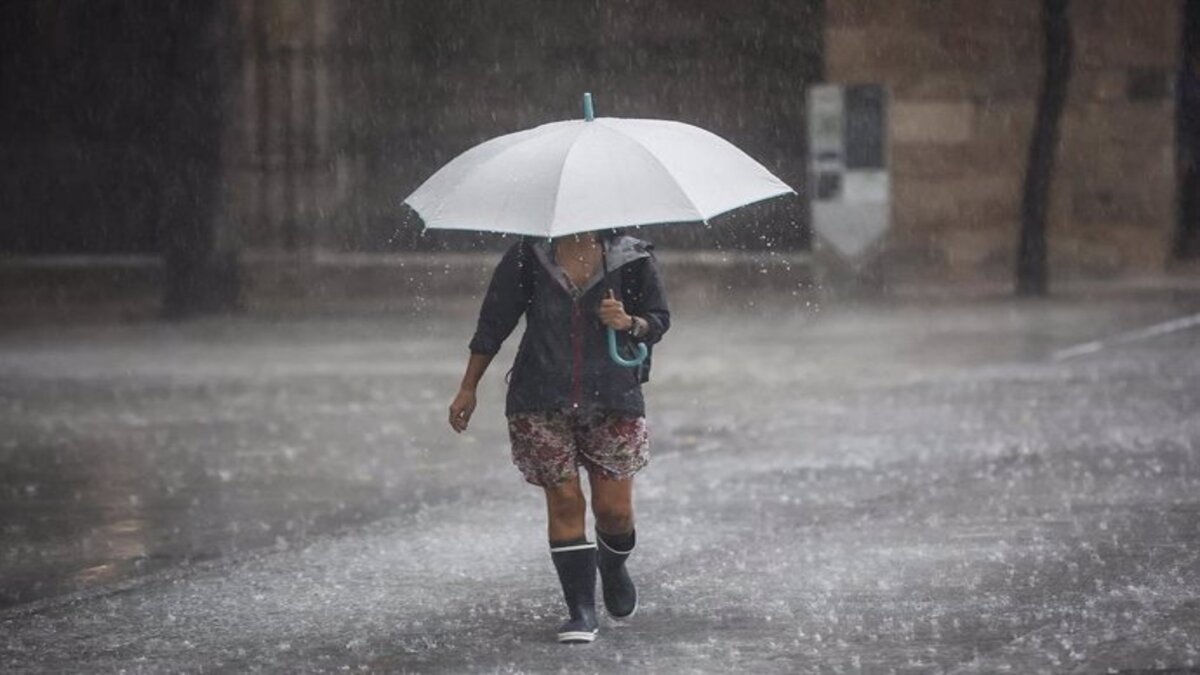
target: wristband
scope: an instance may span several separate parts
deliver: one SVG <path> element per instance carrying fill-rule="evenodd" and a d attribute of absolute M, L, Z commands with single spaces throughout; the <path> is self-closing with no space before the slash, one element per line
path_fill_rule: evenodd
<path fill-rule="evenodd" d="M 645 320 L 633 315 L 631 318 L 631 326 L 627 331 L 632 337 L 639 338 L 644 335 L 648 326 Z"/>

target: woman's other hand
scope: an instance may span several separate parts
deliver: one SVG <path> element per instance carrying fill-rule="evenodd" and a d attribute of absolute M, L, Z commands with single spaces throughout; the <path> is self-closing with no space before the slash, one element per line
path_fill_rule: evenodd
<path fill-rule="evenodd" d="M 449 422 L 454 431 L 460 433 L 467 429 L 471 417 L 476 406 L 476 395 L 474 391 L 466 389 L 461 389 L 451 404 L 449 410 Z"/>

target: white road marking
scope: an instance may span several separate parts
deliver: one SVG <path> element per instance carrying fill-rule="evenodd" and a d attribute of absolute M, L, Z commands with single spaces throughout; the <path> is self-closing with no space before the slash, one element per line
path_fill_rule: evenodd
<path fill-rule="evenodd" d="M 1080 344 L 1054 352 L 1051 357 L 1054 361 L 1060 361 L 1097 352 L 1105 348 L 1117 345 L 1129 343 L 1176 332 L 1200 325 L 1200 313 L 1188 317 L 1184 317 L 1157 324 L 1141 329 L 1116 335 L 1106 340 L 1098 340 Z"/>

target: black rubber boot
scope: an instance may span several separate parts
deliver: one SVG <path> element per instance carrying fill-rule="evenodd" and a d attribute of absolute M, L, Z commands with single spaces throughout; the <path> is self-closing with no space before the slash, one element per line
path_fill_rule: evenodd
<path fill-rule="evenodd" d="M 569 611 L 570 619 L 559 627 L 557 637 L 560 643 L 589 643 L 594 640 L 598 630 L 598 623 L 595 612 L 595 590 L 597 563 L 596 545 L 592 542 L 551 548 L 551 555 L 563 589 L 564 597 Z"/>
<path fill-rule="evenodd" d="M 603 534 L 597 531 L 598 547 L 598 566 L 602 583 L 604 605 L 609 616 L 618 621 L 631 618 L 636 612 L 638 605 L 638 598 L 636 588 L 625 567 L 626 560 L 633 551 L 636 543 L 635 534 L 632 530 L 628 536 L 628 544 L 625 550 L 617 550 L 606 542 Z"/>

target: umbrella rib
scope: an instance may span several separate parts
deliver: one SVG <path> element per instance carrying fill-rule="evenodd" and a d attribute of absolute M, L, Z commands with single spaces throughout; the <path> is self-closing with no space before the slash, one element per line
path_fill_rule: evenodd
<path fill-rule="evenodd" d="M 657 156 L 634 137 L 617 128 L 607 124 L 603 127 L 628 140 L 643 153 L 648 156 L 660 167 L 693 209 L 697 217 L 694 220 L 705 222 L 708 220 L 701 211 L 698 206 L 671 171 Z M 681 222 L 691 222 L 689 221 L 678 221 Z"/>
<path fill-rule="evenodd" d="M 483 162 L 472 167 L 460 177 L 459 182 L 466 182 L 471 176 L 479 171 L 490 162 L 519 146 L 521 142 L 515 142 L 504 148 Z M 453 196 L 452 191 L 446 191 L 442 196 L 437 205 L 433 210 L 433 218 L 439 218 L 446 204 L 450 201 Z"/>
<path fill-rule="evenodd" d="M 486 166 L 497 160 L 507 154 L 520 148 L 525 141 L 530 140 L 537 140 L 536 135 L 528 139 L 521 139 L 496 153 L 481 163 L 469 169 L 459 180 L 460 183 L 466 182 L 471 176 L 482 170 Z M 439 217 L 445 205 L 451 200 L 451 193 L 446 193 L 442 197 L 437 206 L 433 211 L 433 218 Z M 505 197 L 505 209 L 511 200 L 511 193 Z M 573 127 L 564 126 L 563 131 L 571 131 Z M 527 132 L 536 130 L 536 128 L 532 130 L 526 130 Z M 557 196 L 554 203 L 557 204 Z M 525 132 L 513 132 L 516 133 L 527 133 Z"/>
<path fill-rule="evenodd" d="M 550 222 L 547 227 L 547 237 L 553 232 L 554 224 L 557 220 L 558 213 L 557 210 L 559 199 L 561 194 L 564 175 L 564 170 L 581 137 L 588 130 L 590 121 L 582 127 L 568 147 L 559 166 L 556 189 L 554 191 L 550 212 Z"/>
<path fill-rule="evenodd" d="M 557 211 L 558 198 L 561 188 L 563 171 L 562 170 L 575 147 L 582 132 L 587 129 L 586 125 L 581 127 L 573 125 L 565 125 L 563 128 L 563 133 L 574 132 L 574 138 L 570 143 L 559 167 L 556 188 L 550 210 L 550 217 L 551 221 L 547 226 L 547 236 L 553 229 L 553 224 Z M 507 209 L 513 196 L 510 190 L 505 196 L 504 206 L 502 207 L 501 212 Z M 504 153 L 499 153 L 497 156 Z"/>
<path fill-rule="evenodd" d="M 508 145 L 497 152 L 482 163 L 472 167 L 458 178 L 459 182 L 464 180 L 477 171 L 485 164 L 489 162 L 520 144 L 520 139 Z M 430 220 L 438 218 L 443 210 L 446 204 L 453 196 L 451 191 L 444 191 L 436 205 L 431 208 Z M 449 166 L 480 146 L 476 146 L 456 156 L 447 166 Z M 533 130 L 527 130 L 523 132 L 513 132 L 516 134 L 523 134 Z M 506 137 L 500 137 L 492 141 L 498 141 Z"/>

